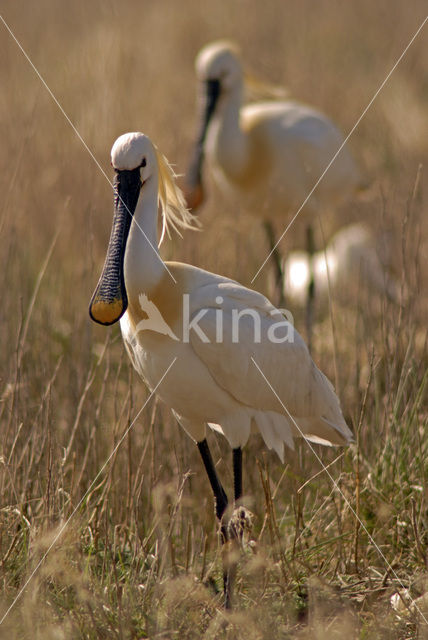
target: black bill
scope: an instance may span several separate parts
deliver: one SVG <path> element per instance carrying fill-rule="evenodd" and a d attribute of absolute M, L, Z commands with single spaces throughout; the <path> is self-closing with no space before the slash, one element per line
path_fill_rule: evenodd
<path fill-rule="evenodd" d="M 201 129 L 195 146 L 195 150 L 191 161 L 187 175 L 187 180 L 189 187 L 194 188 L 202 184 L 202 170 L 204 155 L 204 144 L 209 123 L 214 112 L 221 90 L 220 80 L 208 80 L 205 84 L 205 89 Z"/>
<path fill-rule="evenodd" d="M 96 322 L 105 325 L 110 325 L 118 321 L 127 309 L 128 302 L 124 278 L 124 258 L 127 239 L 132 219 L 137 203 L 141 187 L 140 168 L 132 170 L 117 171 L 114 181 L 114 190 L 115 194 L 113 224 L 105 261 L 101 276 L 91 300 L 89 308 L 90 317 Z"/>

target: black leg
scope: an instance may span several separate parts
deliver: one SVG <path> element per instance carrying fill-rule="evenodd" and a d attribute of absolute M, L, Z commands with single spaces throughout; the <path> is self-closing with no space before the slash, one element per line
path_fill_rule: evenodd
<path fill-rule="evenodd" d="M 236 503 L 242 496 L 242 450 L 240 447 L 233 449 L 233 463 L 234 485 L 234 498 Z"/>
<path fill-rule="evenodd" d="M 234 494 L 235 506 L 230 523 L 229 528 L 234 538 L 239 541 L 242 541 L 243 535 L 247 525 L 248 513 L 246 509 L 238 504 L 242 496 L 242 450 L 239 446 L 238 448 L 233 449 L 233 464 L 234 486 Z"/>
<path fill-rule="evenodd" d="M 215 507 L 218 520 L 221 521 L 223 515 L 228 505 L 228 500 L 225 492 L 217 475 L 210 451 L 206 439 L 197 443 L 207 473 L 215 498 Z"/>
<path fill-rule="evenodd" d="M 308 225 L 306 232 L 307 249 L 309 264 L 309 280 L 307 292 L 306 313 L 306 320 L 307 340 L 309 352 L 311 352 L 312 344 L 312 331 L 314 310 L 315 288 L 315 278 L 313 260 L 315 249 L 313 229 L 311 225 Z"/>
<path fill-rule="evenodd" d="M 285 305 L 284 288 L 283 273 L 281 261 L 281 256 L 276 245 L 275 234 L 273 226 L 269 220 L 265 220 L 263 224 L 268 238 L 270 252 L 272 252 L 271 256 L 274 263 L 275 273 L 275 278 L 276 294 L 277 300 L 274 302 L 281 307 Z"/>
<path fill-rule="evenodd" d="M 230 563 L 228 557 L 227 542 L 228 544 L 228 528 L 227 523 L 223 522 L 222 518 L 226 510 L 228 503 L 227 496 L 217 475 L 210 451 L 206 439 L 197 443 L 215 498 L 215 504 L 216 514 L 220 524 L 220 534 L 223 550 L 222 554 L 223 558 L 223 577 L 224 599 L 224 605 L 226 609 L 231 609 L 231 595 L 233 578 L 230 571 Z"/>

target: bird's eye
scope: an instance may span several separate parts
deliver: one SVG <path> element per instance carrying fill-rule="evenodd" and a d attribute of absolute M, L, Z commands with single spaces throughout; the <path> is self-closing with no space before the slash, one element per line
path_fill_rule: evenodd
<path fill-rule="evenodd" d="M 142 161 L 140 165 L 140 167 L 146 167 L 147 161 L 146 163 L 146 159 L 145 156 L 142 160 Z"/>

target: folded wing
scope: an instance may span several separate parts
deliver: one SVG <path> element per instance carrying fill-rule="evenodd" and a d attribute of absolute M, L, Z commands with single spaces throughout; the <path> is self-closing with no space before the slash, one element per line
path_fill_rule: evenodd
<path fill-rule="evenodd" d="M 191 345 L 199 357 L 205 364 L 218 385 L 229 392 L 239 403 L 254 410 L 254 419 L 267 443 L 278 438 L 290 446 L 289 431 L 295 436 L 301 435 L 323 444 L 345 444 L 352 440 L 352 434 L 343 418 L 338 399 L 330 382 L 315 365 L 303 340 L 293 326 L 265 297 L 234 282 L 225 280 L 202 287 L 192 296 L 191 317 L 201 316 L 198 322 L 200 332 L 190 331 Z M 281 427 L 281 415 L 286 421 Z"/>

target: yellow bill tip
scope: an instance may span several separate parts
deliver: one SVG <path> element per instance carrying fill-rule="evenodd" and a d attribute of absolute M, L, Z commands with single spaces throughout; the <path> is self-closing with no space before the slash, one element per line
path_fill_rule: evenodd
<path fill-rule="evenodd" d="M 204 196 L 205 196 L 202 184 L 199 183 L 192 187 L 184 185 L 183 191 L 186 203 L 186 207 L 191 211 L 198 209 L 204 201 Z"/>
<path fill-rule="evenodd" d="M 118 321 L 126 309 L 122 298 L 116 298 L 118 299 L 106 301 L 101 299 L 96 299 L 91 302 L 89 311 L 92 319 L 99 324 L 110 325 Z"/>

